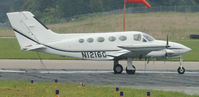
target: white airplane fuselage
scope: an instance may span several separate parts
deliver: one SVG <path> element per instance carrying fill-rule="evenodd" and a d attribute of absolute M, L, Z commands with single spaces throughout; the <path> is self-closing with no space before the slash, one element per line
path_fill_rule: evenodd
<path fill-rule="evenodd" d="M 70 34 L 71 38 L 67 38 L 69 34 L 58 34 L 60 35 L 59 39 L 61 39 L 60 41 L 48 43 L 45 45 L 47 45 L 54 48 L 41 49 L 37 51 L 60 55 L 62 56 L 66 56 L 78 58 L 93 60 L 110 60 L 114 59 L 114 56 L 109 56 L 109 53 L 115 53 L 122 50 L 123 49 L 117 46 L 125 45 L 128 46 L 128 45 L 137 44 L 145 44 L 149 43 L 160 44 L 166 44 L 166 41 L 158 40 L 148 41 L 146 38 L 144 43 L 143 38 L 144 40 L 143 33 L 142 32 L 134 31 L 129 31 L 127 32 L 117 32 L 101 33 L 97 33 L 77 34 Z M 151 51 L 147 54 L 133 52 L 129 52 L 124 55 L 121 56 L 121 58 L 125 58 L 129 57 L 136 58 L 142 57 L 143 58 L 164 58 L 165 56 L 165 51 L 163 50 L 158 50 L 156 51 Z M 183 54 L 191 50 L 191 49 L 181 44 L 173 42 L 169 42 L 170 45 L 173 52 L 172 55 L 168 56 L 169 58 L 179 57 Z M 135 41 L 133 36 L 135 35 L 133 34 L 139 34 L 141 35 L 141 39 L 139 41 Z M 118 39 L 122 36 L 126 36 L 126 39 L 122 41 L 122 40 Z M 115 37 L 115 41 L 110 41 L 109 38 L 111 37 Z M 99 37 L 105 39 L 101 42 L 98 41 Z M 87 41 L 90 39 L 94 39 L 93 40 L 92 42 Z M 83 42 L 79 42 L 82 38 Z"/>

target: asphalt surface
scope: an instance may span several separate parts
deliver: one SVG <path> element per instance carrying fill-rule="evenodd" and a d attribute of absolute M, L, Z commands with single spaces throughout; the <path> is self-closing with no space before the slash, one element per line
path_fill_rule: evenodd
<path fill-rule="evenodd" d="M 61 70 L 59 69 L 70 70 L 91 70 L 112 70 L 113 66 L 113 62 L 111 61 L 98 61 L 80 60 L 42 60 L 42 64 L 40 61 L 41 60 L 0 60 L 0 69 L 56 69 Z M 132 63 L 135 65 L 135 66 L 137 70 L 163 70 L 165 71 L 174 70 L 176 71 L 179 66 L 179 62 L 160 61 L 150 61 L 150 62 L 145 68 L 145 62 L 141 61 L 136 61 Z M 183 65 L 184 66 L 186 70 L 190 71 L 195 70 L 199 70 L 199 62 L 184 62 Z M 125 68 L 127 63 L 126 61 L 119 61 L 120 64 Z"/>
<path fill-rule="evenodd" d="M 144 66 L 144 62 L 135 62 L 135 65 L 140 64 L 136 66 L 138 71 L 135 75 L 129 75 L 124 72 L 122 74 L 114 75 L 112 69 L 112 65 L 107 65 L 113 62 L 108 62 L 100 61 L 102 62 L 88 61 L 80 61 L 82 60 L 75 61 L 67 60 L 69 61 L 59 60 L 44 60 L 45 65 L 39 64 L 39 60 L 0 60 L 0 80 L 27 80 L 44 81 L 51 82 L 55 79 L 59 79 L 59 82 L 66 83 L 79 83 L 83 82 L 87 84 L 93 84 L 110 86 L 129 87 L 145 89 L 154 89 L 170 91 L 176 91 L 183 92 L 189 94 L 199 94 L 199 67 L 197 62 L 186 62 L 183 64 L 190 64 L 185 66 L 187 67 L 187 72 L 183 75 L 177 74 L 176 70 L 178 66 L 178 62 L 159 62 L 155 63 L 151 62 L 147 67 L 145 71 Z M 122 61 L 121 63 L 125 66 L 126 62 Z M 60 66 L 59 64 L 65 64 Z M 103 65 L 98 65 L 101 63 Z"/>

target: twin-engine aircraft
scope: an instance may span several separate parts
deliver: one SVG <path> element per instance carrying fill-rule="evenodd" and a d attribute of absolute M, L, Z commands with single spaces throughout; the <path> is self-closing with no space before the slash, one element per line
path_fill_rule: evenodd
<path fill-rule="evenodd" d="M 167 37 L 167 41 L 156 40 L 151 36 L 145 33 L 137 31 L 116 32 L 100 33 L 74 34 L 58 34 L 54 32 L 49 29 L 43 24 L 30 12 L 26 11 L 16 12 L 7 13 L 8 18 L 16 36 L 20 46 L 21 50 L 42 52 L 59 55 L 61 56 L 65 56 L 79 58 L 89 60 L 114 60 L 113 70 L 115 74 L 121 74 L 123 71 L 123 67 L 119 64 L 119 60 L 127 59 L 127 63 L 126 70 L 127 74 L 135 74 L 136 70 L 135 66 L 132 64 L 132 60 L 136 58 L 144 58 L 148 59 L 155 58 L 180 58 L 185 53 L 189 52 L 191 49 L 181 44 L 173 42 L 169 42 Z M 180 60 L 180 65 L 177 71 L 180 74 L 184 74 L 185 69 L 182 65 L 182 60 Z"/>

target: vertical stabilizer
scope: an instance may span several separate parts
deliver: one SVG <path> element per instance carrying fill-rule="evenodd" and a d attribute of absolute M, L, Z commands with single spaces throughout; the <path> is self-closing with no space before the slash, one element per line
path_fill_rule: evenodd
<path fill-rule="evenodd" d="M 48 28 L 37 19 L 35 17 L 31 12 L 25 11 L 21 11 L 23 12 L 15 12 L 7 13 L 8 18 L 16 36 L 19 43 L 22 49 L 28 46 L 38 44 L 43 44 L 47 43 L 52 42 L 54 41 L 55 37 L 57 34 L 48 29 Z"/>

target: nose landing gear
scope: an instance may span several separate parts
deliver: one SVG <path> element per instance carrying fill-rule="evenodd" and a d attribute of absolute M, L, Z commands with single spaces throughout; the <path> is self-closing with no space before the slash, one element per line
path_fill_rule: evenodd
<path fill-rule="evenodd" d="M 185 69 L 182 65 L 183 59 L 182 61 L 182 57 L 180 57 L 180 65 L 178 69 L 177 70 L 179 74 L 184 74 L 185 73 Z"/>

